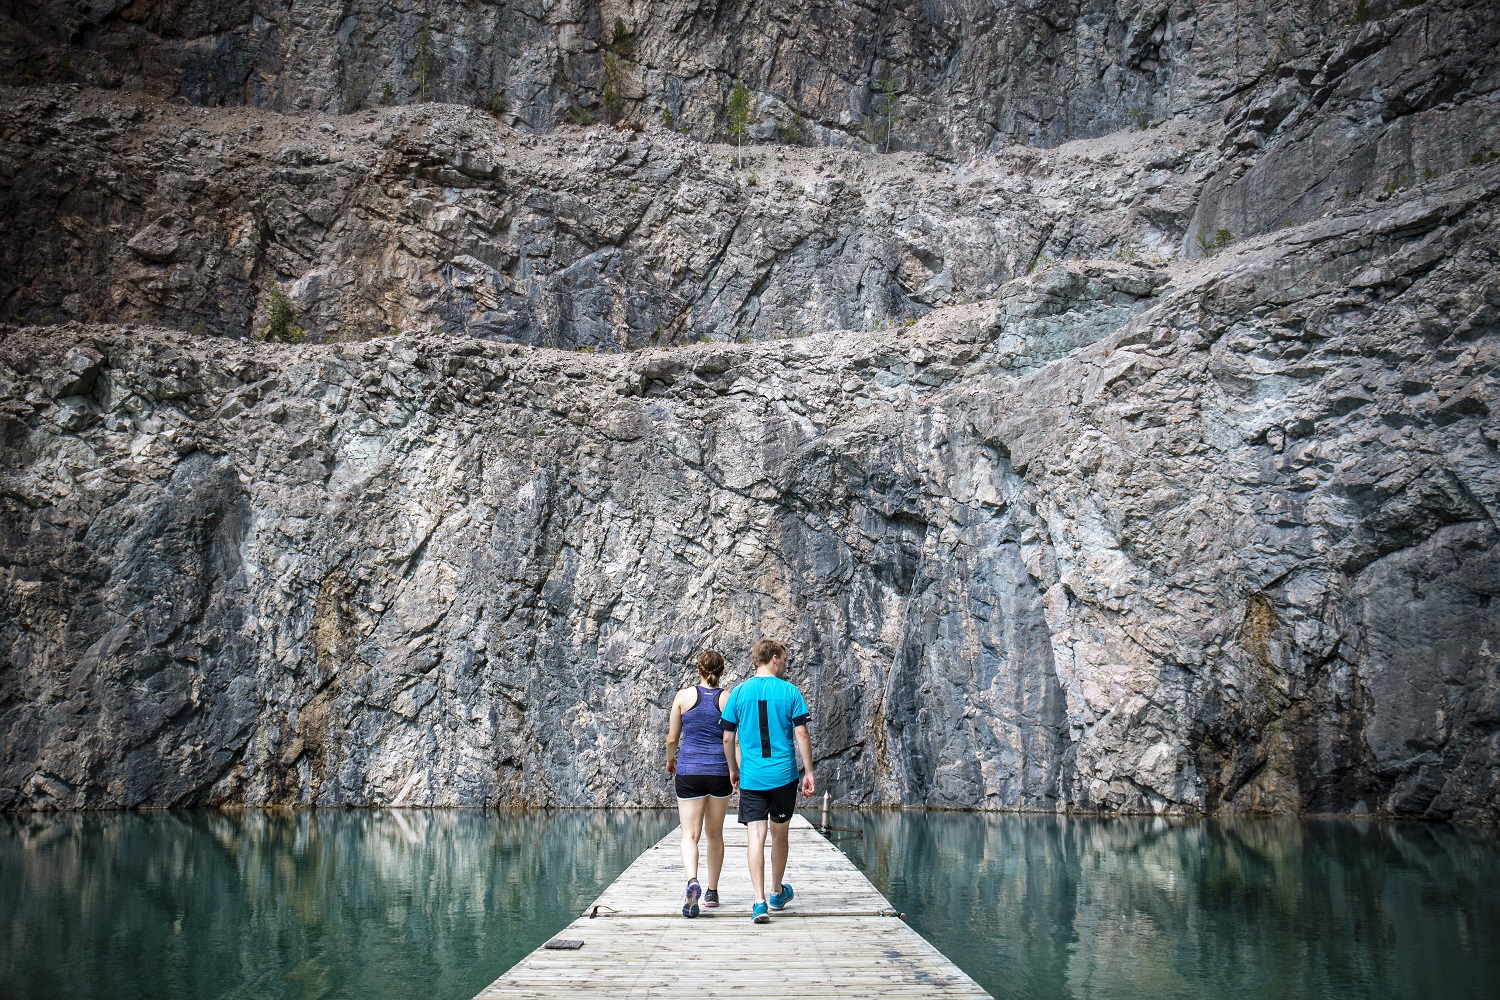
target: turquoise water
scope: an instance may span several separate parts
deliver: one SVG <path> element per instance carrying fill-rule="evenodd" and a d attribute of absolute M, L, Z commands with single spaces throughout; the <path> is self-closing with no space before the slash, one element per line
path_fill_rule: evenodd
<path fill-rule="evenodd" d="M 1126 998 L 1484 998 L 1500 998 L 1500 842 L 1494 832 L 1432 825 L 1318 821 L 1173 822 L 940 813 L 839 812 L 834 824 L 864 828 L 864 837 L 838 843 L 915 927 L 996 997 L 1035 1000 Z"/>
<path fill-rule="evenodd" d="M 468 1000 L 509 966 L 564 926 L 641 852 L 675 826 L 675 812 L 562 811 L 516 815 L 460 810 L 114 813 L 0 816 L 0 998 L 404 998 Z M 944 813 L 843 812 L 833 822 L 863 828 L 865 837 L 839 843 L 916 928 L 998 998 L 1029 1000 L 1104 998 L 1500 998 L 1500 843 L 1493 832 L 1439 826 L 1337 822 L 1166 822 Z"/>
<path fill-rule="evenodd" d="M 112 813 L 0 816 L 0 995 L 10 1000 L 58 998 L 406 998 L 466 1000 L 570 921 L 641 852 L 675 825 L 675 812 L 567 811 L 513 815 L 464 810 Z"/>

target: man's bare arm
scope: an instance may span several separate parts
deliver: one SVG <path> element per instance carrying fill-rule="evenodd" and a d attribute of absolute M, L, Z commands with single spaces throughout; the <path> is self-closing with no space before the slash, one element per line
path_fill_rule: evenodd
<path fill-rule="evenodd" d="M 813 772 L 813 758 L 810 737 L 807 729 L 804 725 L 794 727 L 794 737 L 798 754 L 803 766 L 803 775 L 801 785 L 801 795 L 806 796 L 811 796 L 815 793 L 816 787 Z"/>
<path fill-rule="evenodd" d="M 738 743 L 736 733 L 726 730 L 723 734 L 723 745 L 726 761 L 728 765 L 730 778 L 732 785 L 737 786 L 739 781 L 739 770 Z"/>

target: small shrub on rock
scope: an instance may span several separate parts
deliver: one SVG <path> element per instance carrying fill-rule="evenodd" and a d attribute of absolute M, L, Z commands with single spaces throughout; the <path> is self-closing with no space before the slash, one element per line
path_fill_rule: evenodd
<path fill-rule="evenodd" d="M 1196 242 L 1201 253 L 1205 257 L 1213 255 L 1233 242 L 1233 233 L 1227 228 L 1220 227 L 1216 230 L 1213 236 L 1209 237 L 1206 233 L 1201 233 L 1196 237 Z"/>
<path fill-rule="evenodd" d="M 627 27 L 621 17 L 616 16 L 613 24 L 612 35 L 605 47 L 612 53 L 629 58 L 634 54 L 634 35 Z"/>
<path fill-rule="evenodd" d="M 502 91 L 494 91 L 482 102 L 481 107 L 493 116 L 498 117 L 504 114 L 508 109 L 508 99 Z"/>
<path fill-rule="evenodd" d="M 261 329 L 261 338 L 266 341 L 294 344 L 306 339 L 307 331 L 299 325 L 295 307 L 282 289 L 273 284 L 267 294 L 266 305 L 266 322 Z"/>
<path fill-rule="evenodd" d="M 610 124 L 616 124 L 620 121 L 624 103 L 621 91 L 622 79 L 618 56 L 613 52 L 606 52 L 602 58 L 603 74 L 600 98 L 606 120 Z"/>

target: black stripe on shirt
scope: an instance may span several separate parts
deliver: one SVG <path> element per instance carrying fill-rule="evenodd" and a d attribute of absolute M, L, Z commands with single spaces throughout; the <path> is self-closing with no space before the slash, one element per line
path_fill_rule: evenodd
<path fill-rule="evenodd" d="M 806 727 L 810 719 L 810 714 L 804 714 L 791 719 L 793 727 Z"/>
<path fill-rule="evenodd" d="M 770 744 L 770 733 L 768 703 L 764 700 L 758 701 L 760 733 L 761 757 L 769 759 L 772 755 Z"/>

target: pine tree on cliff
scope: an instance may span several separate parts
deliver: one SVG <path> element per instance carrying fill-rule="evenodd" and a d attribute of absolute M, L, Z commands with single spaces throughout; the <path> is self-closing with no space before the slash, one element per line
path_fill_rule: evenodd
<path fill-rule="evenodd" d="M 889 152 L 893 134 L 902 119 L 899 108 L 900 90 L 893 67 L 887 62 L 875 87 L 874 98 L 871 103 L 873 115 L 866 121 L 867 139 L 874 145 L 882 147 L 882 152 Z"/>
<path fill-rule="evenodd" d="M 735 141 L 737 147 L 742 147 L 743 141 L 752 122 L 751 102 L 750 91 L 742 80 L 737 80 L 728 99 L 726 110 L 728 136 Z"/>
<path fill-rule="evenodd" d="M 435 55 L 431 42 L 431 37 L 425 21 L 419 29 L 415 41 L 415 53 L 412 65 L 412 77 L 417 86 L 419 101 L 426 102 L 431 98 L 431 76 Z"/>

